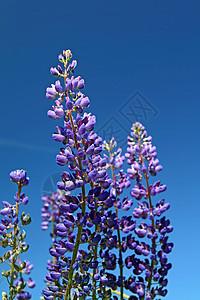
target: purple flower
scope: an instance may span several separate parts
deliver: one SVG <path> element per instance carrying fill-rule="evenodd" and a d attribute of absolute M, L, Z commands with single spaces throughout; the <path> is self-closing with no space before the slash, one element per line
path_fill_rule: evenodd
<path fill-rule="evenodd" d="M 84 88 L 84 79 L 80 79 L 82 78 L 79 76 L 79 80 L 77 85 L 77 89 L 80 89 Z"/>
<path fill-rule="evenodd" d="M 88 97 L 84 97 L 81 101 L 80 106 L 84 108 L 87 108 L 89 106 L 90 102 L 89 98 Z"/>
<path fill-rule="evenodd" d="M 55 82 L 55 89 L 57 92 L 58 93 L 62 93 L 63 91 L 63 89 L 59 80 Z"/>
<path fill-rule="evenodd" d="M 50 72 L 53 76 L 59 76 L 60 74 L 58 70 L 54 67 L 55 68 L 51 67 Z"/>
<path fill-rule="evenodd" d="M 55 90 L 55 86 L 53 83 L 50 88 L 49 86 L 46 90 L 46 97 L 49 99 L 55 99 L 58 95 L 58 93 L 56 89 Z"/>
<path fill-rule="evenodd" d="M 59 117 L 55 112 L 54 110 L 48 110 L 47 114 L 48 116 L 49 117 L 55 120 L 58 119 L 59 119 Z"/>
<path fill-rule="evenodd" d="M 70 97 L 66 97 L 66 108 L 70 110 L 72 109 L 74 104 L 73 103 L 69 98 Z"/>
<path fill-rule="evenodd" d="M 62 155 L 58 155 L 57 154 L 56 159 L 57 164 L 62 166 L 66 165 L 67 161 L 68 161 L 66 157 L 67 156 Z"/>
<path fill-rule="evenodd" d="M 35 287 L 36 283 L 37 282 L 33 281 L 32 280 L 30 277 L 27 281 L 27 283 L 28 287 L 33 288 Z"/>
<path fill-rule="evenodd" d="M 68 78 L 67 77 L 65 86 L 66 90 L 72 90 L 73 88 L 72 81 Z"/>
<path fill-rule="evenodd" d="M 69 62 L 72 55 L 70 50 L 66 50 L 59 56 L 59 60 L 64 64 L 64 70 L 60 67 L 52 69 L 53 74 L 64 78 L 64 88 L 59 81 L 47 89 L 47 96 L 50 100 L 58 97 L 52 110 L 47 113 L 53 119 L 64 119 L 64 127 L 57 126 L 57 133 L 53 133 L 53 140 L 63 143 L 55 161 L 61 166 L 67 165 L 68 169 L 62 172 L 62 181 L 56 183 L 60 190 L 53 200 L 47 196 L 44 200 L 45 204 L 42 210 L 42 228 L 47 229 L 51 221 L 53 225 L 51 254 L 54 258 L 48 265 L 48 273 L 45 280 L 51 286 L 43 290 L 44 299 L 54 299 L 56 291 L 62 292 L 69 288 L 69 296 L 72 288 L 77 298 L 93 297 L 94 290 L 99 289 L 98 297 L 111 297 L 109 288 L 116 290 L 118 286 L 122 290 L 129 289 L 134 296 L 129 299 L 153 299 L 158 295 L 165 295 L 167 291 L 162 288 L 167 284 L 164 278 L 167 274 L 169 267 L 166 256 L 172 251 L 173 243 L 168 242 L 168 235 L 173 229 L 168 220 L 160 217 L 170 206 L 161 199 L 156 203 L 152 198 L 166 189 L 166 185 L 161 185 L 160 180 L 150 184 L 150 176 L 156 176 L 162 168 L 157 157 L 156 147 L 152 145 L 152 138 L 148 136 L 144 126 L 138 122 L 133 124 L 131 134 L 128 138 L 128 145 L 127 152 L 124 156 L 121 149 L 114 150 L 117 144 L 113 137 L 110 142 L 102 142 L 102 138 L 93 131 L 96 121 L 96 117 L 90 113 L 82 113 L 90 104 L 89 98 L 79 91 L 85 84 L 83 78 L 71 76 L 77 63 L 75 60 Z M 124 190 L 130 188 L 131 199 L 121 196 Z M 133 275 L 126 279 L 124 266 L 128 267 Z M 126 158 L 129 165 L 127 173 L 121 169 Z M 57 202 L 57 206 L 53 206 L 53 213 L 48 209 Z M 126 255 L 126 250 L 130 250 L 131 256 Z M 113 275 L 120 270 L 120 276 Z M 89 275 L 92 268 L 94 277 Z M 63 196 L 59 204 L 57 198 Z M 65 100 L 66 110 L 62 105 Z M 103 150 L 107 150 L 107 154 L 103 154 Z M 4 230 L 3 222 L 0 229 Z M 129 209 L 132 213 L 128 216 Z M 151 285 L 154 280 L 155 286 Z M 133 198 L 137 199 L 136 204 Z"/>
<path fill-rule="evenodd" d="M 12 171 L 10 174 L 10 178 L 11 180 L 19 185 L 24 186 L 28 185 L 29 181 L 29 179 L 30 178 L 26 177 L 26 171 L 22 170 L 15 170 L 17 171 Z"/>

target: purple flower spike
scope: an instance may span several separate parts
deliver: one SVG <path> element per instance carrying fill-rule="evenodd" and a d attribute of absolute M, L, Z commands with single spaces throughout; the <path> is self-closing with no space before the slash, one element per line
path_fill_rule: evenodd
<path fill-rule="evenodd" d="M 83 299 L 90 297 L 95 298 L 117 300 L 117 296 L 110 294 L 111 290 L 120 289 L 122 294 L 131 294 L 130 300 L 142 299 L 150 300 L 160 296 L 165 296 L 168 291 L 164 288 L 167 284 L 166 276 L 171 265 L 168 261 L 168 254 L 173 250 L 173 243 L 168 242 L 168 235 L 173 229 L 169 220 L 162 216 L 170 205 L 163 200 L 155 201 L 153 197 L 166 190 L 166 186 L 157 181 L 152 181 L 152 176 L 157 176 L 162 167 L 157 157 L 156 147 L 152 145 L 152 138 L 147 133 L 143 125 L 137 122 L 131 128 L 132 132 L 128 139 L 127 153 L 123 156 L 121 148 L 116 148 L 117 144 L 113 137 L 110 142 L 104 141 L 93 131 L 96 123 L 96 117 L 90 113 L 83 112 L 90 104 L 90 100 L 79 90 L 85 87 L 84 80 L 79 76 L 73 76 L 77 61 L 70 62 L 72 55 L 70 50 L 65 50 L 58 58 L 64 64 L 63 69 L 59 66 L 51 69 L 53 75 L 63 77 L 64 87 L 59 80 L 46 89 L 47 99 L 57 99 L 48 114 L 51 119 L 64 119 L 63 125 L 57 126 L 57 132 L 52 135 L 54 140 L 63 144 L 56 158 L 56 162 L 61 166 L 68 166 L 62 172 L 61 181 L 57 183 L 59 190 L 57 194 L 53 193 L 51 197 L 43 197 L 44 205 L 42 209 L 42 229 L 47 230 L 52 222 L 53 228 L 51 233 L 52 241 L 50 252 L 53 258 L 48 264 L 48 273 L 45 280 L 48 287 L 43 290 L 44 300 L 50 300 L 60 296 L 64 293 L 67 298 L 73 297 Z M 5 218 L 0 226 L 0 234 L 3 234 L 9 225 L 9 217 L 17 223 L 17 216 L 13 214 L 13 208 L 10 204 L 4 206 Z M 127 158 L 128 170 L 124 173 L 123 166 Z M 125 189 L 129 189 L 132 198 L 125 193 Z M 125 266 L 130 270 L 130 276 L 126 273 Z"/>

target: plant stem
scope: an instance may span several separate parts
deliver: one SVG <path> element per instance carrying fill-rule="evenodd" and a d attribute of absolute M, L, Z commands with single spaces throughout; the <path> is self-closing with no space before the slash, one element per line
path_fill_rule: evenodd
<path fill-rule="evenodd" d="M 94 287 L 92 296 L 92 300 L 96 300 L 96 281 L 94 277 L 95 273 L 95 269 L 93 269 L 93 287 Z M 94 261 L 98 260 L 97 259 L 97 253 L 98 245 L 95 245 L 94 254 Z M 95 203 L 95 211 L 97 212 L 98 207 L 97 200 Z M 95 232 L 97 232 L 97 229 L 98 225 L 95 225 Z M 93 181 L 91 184 L 92 188 L 94 188 Z"/>
<path fill-rule="evenodd" d="M 120 275 L 122 283 L 120 289 L 120 299 L 123 300 L 123 267 L 122 254 L 121 241 L 120 230 L 118 226 L 117 231 L 119 247 L 119 258 L 120 262 L 119 266 L 120 270 Z M 114 169 L 112 164 L 110 164 L 112 175 L 113 181 L 115 181 L 116 180 L 114 174 Z M 117 220 L 118 218 L 118 210 L 115 204 L 115 209 Z M 111 150 L 109 150 L 110 157 L 110 161 L 111 159 L 112 153 L 111 155 Z"/>
<path fill-rule="evenodd" d="M 71 263 L 70 267 L 69 276 L 68 284 L 65 294 L 64 300 L 67 300 L 67 297 L 70 295 L 71 291 L 72 283 L 73 273 L 74 269 L 73 271 L 73 265 L 75 262 L 77 255 L 78 250 L 80 243 L 82 231 L 82 225 L 79 225 L 78 230 L 76 242 L 74 249 Z"/>
<path fill-rule="evenodd" d="M 72 286 L 72 281 L 74 269 L 73 271 L 73 265 L 75 262 L 77 255 L 77 254 L 81 240 L 82 228 L 83 226 L 79 224 L 78 229 L 77 237 L 74 249 L 71 263 L 70 268 L 69 274 L 68 285 L 65 294 L 64 300 L 67 300 L 67 297 L 70 295 Z M 73 119 L 71 113 L 71 111 L 69 111 L 69 115 L 72 128 L 74 136 L 74 138 L 76 150 L 78 150 L 77 144 L 76 131 L 74 126 Z M 86 207 L 85 198 L 85 185 L 83 184 L 82 188 L 81 186 L 82 194 L 82 214 L 84 217 L 85 213 L 85 205 Z M 81 175 L 84 182 L 84 180 L 81 160 L 78 156 L 79 169 L 80 169 L 82 174 Z"/>
<path fill-rule="evenodd" d="M 54 213 L 53 206 L 54 202 L 52 199 L 51 203 L 52 207 L 52 238 L 54 242 L 55 240 L 55 236 L 56 236 L 55 232 L 54 217 Z M 54 266 L 56 262 L 56 258 L 54 255 L 53 260 L 53 264 Z M 56 294 L 53 299 L 54 300 L 56 300 Z M 53 248 L 55 248 L 54 245 L 53 243 Z M 55 283 L 54 284 L 55 286 Z"/>
<path fill-rule="evenodd" d="M 151 197 L 149 183 L 147 173 L 144 173 L 144 175 L 147 187 L 147 193 L 149 201 L 149 206 L 151 210 L 153 207 L 151 199 Z M 150 290 L 152 282 L 153 272 L 154 265 L 154 261 L 152 259 L 151 264 L 151 275 L 150 275 L 148 280 L 148 284 L 147 288 Z M 152 247 L 156 249 L 156 242 L 154 237 L 152 240 Z M 140 151 L 140 153 L 141 163 L 144 164 L 144 160 L 142 155 Z M 152 221 L 152 226 L 154 230 L 155 227 L 154 218 Z M 141 142 L 139 138 L 138 142 L 140 149 L 141 147 Z"/>
<path fill-rule="evenodd" d="M 9 290 L 9 300 L 13 300 L 13 291 L 14 285 L 13 287 L 14 277 L 14 264 L 16 259 L 17 258 L 13 257 L 12 258 L 11 265 L 11 275 Z M 12 257 L 13 256 L 14 252 L 15 253 L 17 247 L 16 236 L 18 228 L 18 226 L 16 223 L 14 226 L 13 237 L 13 238 Z M 21 189 L 21 184 L 19 184 L 18 187 L 18 200 L 20 199 Z M 16 203 L 16 217 L 18 217 L 18 215 L 19 203 Z M 12 287 L 12 292 L 11 290 Z"/>

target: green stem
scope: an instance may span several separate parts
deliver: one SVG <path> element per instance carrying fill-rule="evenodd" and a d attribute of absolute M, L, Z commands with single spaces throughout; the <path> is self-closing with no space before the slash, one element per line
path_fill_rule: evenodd
<path fill-rule="evenodd" d="M 147 193 L 149 202 L 149 206 L 151 210 L 153 207 L 151 199 L 150 188 L 147 174 L 145 173 L 144 175 L 147 187 Z M 154 262 L 152 259 L 151 264 L 151 275 L 150 275 L 148 280 L 148 284 L 147 288 L 150 290 L 152 282 L 153 272 L 154 266 Z M 152 240 L 152 244 L 153 248 L 156 248 L 156 242 L 154 237 Z M 140 151 L 141 164 L 145 164 L 144 163 L 143 157 Z M 152 221 L 152 226 L 154 230 L 155 227 L 154 218 Z M 141 147 L 141 142 L 139 138 L 138 142 L 140 149 Z M 145 296 L 141 299 L 143 300 Z"/>
<path fill-rule="evenodd" d="M 65 294 L 64 300 L 67 300 L 67 297 L 70 295 L 72 286 L 73 270 L 74 272 L 73 267 L 73 265 L 75 262 L 77 255 L 78 250 L 80 243 L 82 231 L 82 227 L 84 226 L 80 225 L 79 224 L 78 230 L 76 242 L 73 253 L 70 269 L 69 273 L 68 277 L 69 276 L 68 284 Z"/>
<path fill-rule="evenodd" d="M 56 235 L 55 232 L 54 217 L 54 210 L 52 210 L 52 237 L 53 241 Z M 56 261 L 56 257 L 53 257 L 53 265 L 55 265 Z M 54 201 L 52 199 L 51 203 L 53 209 L 53 207 Z M 56 294 L 53 299 L 54 300 L 56 300 Z M 54 245 L 53 243 L 53 248 L 55 248 Z M 55 283 L 54 284 L 55 286 Z"/>
<path fill-rule="evenodd" d="M 122 282 L 120 289 L 120 299 L 123 300 L 124 295 L 123 292 L 123 269 L 122 252 L 121 241 L 120 230 L 118 226 L 117 232 L 119 245 L 119 252 L 120 266 L 119 264 L 120 271 L 120 275 Z M 110 165 L 113 179 L 113 181 L 115 180 L 114 171 L 113 165 L 112 164 Z M 118 220 L 118 210 L 115 204 L 115 210 L 117 218 Z M 109 150 L 110 158 L 111 160 L 112 153 L 111 155 L 111 150 Z"/>
<path fill-rule="evenodd" d="M 67 300 L 67 297 L 70 296 L 72 285 L 73 271 L 74 273 L 73 267 L 73 263 L 74 265 L 77 255 L 77 254 L 81 240 L 82 228 L 83 226 L 79 224 L 77 236 L 75 245 L 74 249 L 69 273 L 68 277 L 69 277 L 68 281 L 68 285 L 65 293 L 64 300 Z M 85 185 L 83 184 L 82 188 L 81 186 L 82 194 L 82 214 L 84 217 L 85 213 L 85 209 L 86 205 L 85 200 Z M 73 119 L 71 113 L 71 111 L 69 111 L 69 115 L 72 128 L 74 134 L 74 138 L 76 150 L 78 150 L 77 144 L 76 131 L 74 126 Z M 84 180 L 83 175 L 82 164 L 81 160 L 82 159 L 78 158 L 79 168 L 81 170 L 82 176 L 83 182 Z"/>
<path fill-rule="evenodd" d="M 14 257 L 12 257 L 11 266 L 11 275 L 9 290 L 9 300 L 13 300 L 14 298 L 13 291 L 14 285 L 13 287 L 14 279 L 14 274 L 15 268 L 14 270 L 14 265 L 16 258 Z M 16 234 L 18 229 L 18 225 L 16 223 L 14 226 L 13 240 L 12 255 L 15 253 L 17 246 Z M 19 183 L 18 188 L 18 200 L 20 199 L 21 189 L 22 187 Z M 16 217 L 18 217 L 18 215 L 19 203 L 16 203 Z"/>
<path fill-rule="evenodd" d="M 145 178 L 147 186 L 148 192 L 149 204 L 151 210 L 153 208 L 151 200 L 150 191 L 149 184 L 146 172 L 145 174 Z M 147 287 L 150 291 L 152 281 L 153 273 L 154 264 L 154 260 L 152 260 L 151 263 L 151 274 L 148 281 L 148 285 Z M 153 248 L 156 248 L 156 242 L 154 237 L 152 240 L 152 244 Z M 152 225 L 153 229 L 155 228 L 155 224 L 153 219 L 152 221 Z"/>
<path fill-rule="evenodd" d="M 92 300 L 96 300 L 96 281 L 94 277 L 95 273 L 95 269 L 93 269 L 93 287 L 94 287 L 92 296 Z M 95 245 L 94 252 L 94 261 L 98 260 L 97 259 L 97 255 L 98 245 Z M 95 211 L 97 212 L 98 207 L 97 200 L 95 203 Z M 98 225 L 95 225 L 95 232 L 97 232 Z M 92 188 L 94 188 L 93 185 L 92 183 Z"/>

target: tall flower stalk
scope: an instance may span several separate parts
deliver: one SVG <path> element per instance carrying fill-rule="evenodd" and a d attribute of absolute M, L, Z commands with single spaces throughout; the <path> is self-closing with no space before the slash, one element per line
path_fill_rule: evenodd
<path fill-rule="evenodd" d="M 29 178 L 26 176 L 26 172 L 22 170 L 17 170 L 10 173 L 10 179 L 18 185 L 18 191 L 15 197 L 15 204 L 10 204 L 12 203 L 6 201 L 2 201 L 4 208 L 0 212 L 2 216 L 0 227 L 0 245 L 4 248 L 9 248 L 0 259 L 0 263 L 5 263 L 9 268 L 7 271 L 3 270 L 2 274 L 6 279 L 8 283 L 9 289 L 9 295 L 5 292 L 2 293 L 2 299 L 4 300 L 9 299 L 7 300 L 20 299 L 31 299 L 31 294 L 25 291 L 25 287 L 33 288 L 35 286 L 35 282 L 31 278 L 25 279 L 23 275 L 28 274 L 29 275 L 33 267 L 28 260 L 20 261 L 20 254 L 27 251 L 29 247 L 24 241 L 26 234 L 24 230 L 22 232 L 22 228 L 26 225 L 30 224 L 31 220 L 30 215 L 23 212 L 19 217 L 19 206 L 28 204 L 28 197 L 23 193 L 21 193 L 22 187 L 26 186 L 29 182 Z"/>
<path fill-rule="evenodd" d="M 138 275 L 138 280 L 132 281 L 131 277 L 126 283 L 132 283 L 128 286 L 130 290 L 138 295 L 139 299 L 146 300 L 154 299 L 158 295 L 164 296 L 168 293 L 166 288 L 167 280 L 165 277 L 171 267 L 171 263 L 167 263 L 167 254 L 171 252 L 173 247 L 173 243 L 169 243 L 167 234 L 168 234 L 174 229 L 170 225 L 170 221 L 161 216 L 165 211 L 169 209 L 170 205 L 163 199 L 153 203 L 152 198 L 158 195 L 166 190 L 166 185 L 162 184 L 159 180 L 150 184 L 150 177 L 154 177 L 163 169 L 156 157 L 157 157 L 156 147 L 151 144 L 152 137 L 147 135 L 147 133 L 143 125 L 137 122 L 132 127 L 131 137 L 128 137 L 128 146 L 126 155 L 128 164 L 131 166 L 127 171 L 131 179 L 136 181 L 136 185 L 132 189 L 130 194 L 138 201 L 138 206 L 134 208 L 133 217 L 138 221 L 138 225 L 136 222 L 135 232 L 139 239 L 137 242 L 133 237 L 128 238 L 132 241 L 131 247 L 136 252 L 132 256 L 128 256 L 126 260 L 127 268 L 134 267 L 133 274 Z M 138 258 L 143 255 L 148 258 L 142 261 Z M 140 242 L 141 238 L 145 240 L 145 242 Z M 148 201 L 141 202 L 141 199 L 144 199 Z M 140 218 L 143 221 L 139 222 Z M 138 259 L 135 255 L 137 253 Z"/>
<path fill-rule="evenodd" d="M 53 230 L 54 238 L 50 250 L 53 260 L 48 265 L 48 272 L 45 279 L 47 286 L 43 291 L 43 296 L 45 300 L 61 299 L 65 300 L 72 299 L 105 299 L 118 299 L 118 294 L 121 300 L 128 298 L 132 300 L 136 299 L 145 300 L 155 299 L 157 295 L 166 296 L 167 290 L 163 288 L 167 285 L 166 275 L 171 266 L 167 261 L 166 255 L 172 250 L 173 244 L 169 243 L 166 234 L 171 232 L 173 228 L 164 217 L 158 218 L 169 208 L 169 204 L 165 204 L 163 199 L 158 201 L 157 204 L 152 201 L 152 197 L 165 190 L 166 186 L 157 181 L 151 185 L 150 179 L 151 175 L 155 176 L 162 168 L 156 156 L 157 154 L 143 126 L 137 122 L 132 126 L 132 137 L 128 137 L 128 145 L 127 152 L 124 157 L 120 148 L 115 151 L 116 143 L 114 139 L 102 143 L 102 139 L 93 131 L 96 121 L 96 117 L 83 111 L 89 107 L 90 101 L 81 91 L 85 84 L 83 79 L 72 75 L 77 64 L 76 60 L 71 61 L 72 55 L 71 50 L 66 50 L 58 57 L 63 66 L 59 65 L 55 68 L 51 68 L 51 74 L 61 79 L 47 88 L 46 95 L 49 100 L 56 100 L 52 110 L 48 110 L 48 116 L 55 120 L 64 118 L 64 126 L 57 126 L 57 132 L 52 135 L 53 139 L 62 144 L 60 152 L 56 157 L 57 165 L 69 168 L 61 173 L 62 180 L 56 184 L 62 193 L 58 207 L 59 216 Z M 47 226 L 49 216 L 43 208 L 43 227 Z M 125 161 L 125 156 L 130 167 L 125 173 L 122 168 Z M 131 200 L 128 196 L 122 197 L 123 193 L 130 188 Z M 133 206 L 135 200 L 136 204 L 132 215 L 126 215 Z M 129 277 L 125 276 L 128 268 L 134 274 Z M 132 293 L 129 297 L 123 292 Z M 143 179 L 146 185 L 142 184 Z M 131 187 L 132 182 L 135 186 Z M 144 198 L 143 202 L 139 201 Z"/>

